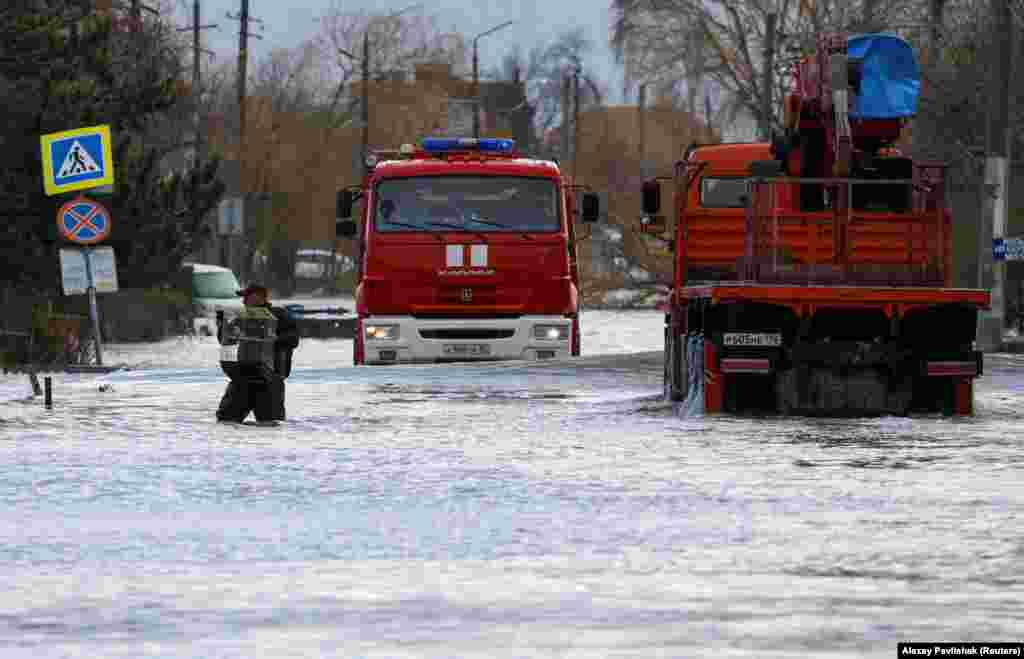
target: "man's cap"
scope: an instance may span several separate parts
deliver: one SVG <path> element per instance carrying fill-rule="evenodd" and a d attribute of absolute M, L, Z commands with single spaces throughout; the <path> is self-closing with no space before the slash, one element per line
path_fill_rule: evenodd
<path fill-rule="evenodd" d="M 252 293 L 261 293 L 265 295 L 269 295 L 269 290 L 265 286 L 258 284 L 252 284 L 242 289 L 235 292 L 237 296 L 244 297 Z"/>

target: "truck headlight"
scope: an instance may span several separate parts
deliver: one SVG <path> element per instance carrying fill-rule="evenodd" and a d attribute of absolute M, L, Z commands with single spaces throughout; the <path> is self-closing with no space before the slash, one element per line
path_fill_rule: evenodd
<path fill-rule="evenodd" d="M 546 341 L 564 341 L 569 339 L 570 329 L 569 325 L 534 325 L 533 330 L 534 339 Z"/>
<path fill-rule="evenodd" d="M 365 328 L 365 338 L 372 340 L 397 340 L 399 337 L 399 325 L 367 325 Z"/>

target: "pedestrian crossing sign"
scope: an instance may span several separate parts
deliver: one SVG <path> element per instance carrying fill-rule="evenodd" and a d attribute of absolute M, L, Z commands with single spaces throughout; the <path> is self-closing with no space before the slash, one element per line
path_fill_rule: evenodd
<path fill-rule="evenodd" d="M 109 124 L 60 132 L 41 136 L 41 150 L 45 193 L 49 196 L 69 192 L 113 185 L 114 181 L 112 150 Z"/>

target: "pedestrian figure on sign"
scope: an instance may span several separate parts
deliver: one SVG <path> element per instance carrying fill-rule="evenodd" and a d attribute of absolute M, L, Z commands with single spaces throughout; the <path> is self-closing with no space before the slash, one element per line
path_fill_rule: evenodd
<path fill-rule="evenodd" d="M 217 320 L 217 337 L 222 346 L 221 364 L 230 381 L 217 411 L 217 420 L 241 423 L 252 412 L 258 422 L 285 421 L 285 379 L 290 375 L 293 352 L 299 341 L 297 324 L 283 308 L 270 306 L 268 289 L 260 285 L 251 285 L 236 293 L 242 297 L 245 306 L 238 318 L 226 323 L 221 313 Z"/>
<path fill-rule="evenodd" d="M 81 155 L 81 148 L 76 143 L 71 152 L 73 163 L 71 171 L 74 175 L 75 174 L 85 171 L 87 166 Z"/>

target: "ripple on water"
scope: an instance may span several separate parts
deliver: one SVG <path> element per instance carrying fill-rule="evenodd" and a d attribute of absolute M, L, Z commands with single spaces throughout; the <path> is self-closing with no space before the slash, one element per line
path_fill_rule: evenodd
<path fill-rule="evenodd" d="M 473 656 L 701 656 L 710 647 L 739 656 L 806 656 L 828 644 L 832 657 L 890 656 L 896 641 L 912 638 L 1012 638 L 1021 626 L 1024 478 L 1018 430 L 1024 398 L 1009 367 L 980 384 L 978 417 L 851 420 L 705 417 L 680 418 L 659 399 L 660 381 L 591 363 L 580 369 L 523 365 L 356 369 L 337 359 L 337 348 L 305 344 L 304 365 L 288 383 L 288 422 L 277 428 L 226 426 L 212 422 L 226 380 L 215 367 L 195 365 L 55 380 L 58 405 L 48 412 L 37 402 L 3 404 L 0 414 L 0 583 L 9 605 L 0 618 L 0 655 L 13 656 L 324 656 Z M 660 332 L 663 318 L 654 315 L 648 330 Z"/>

